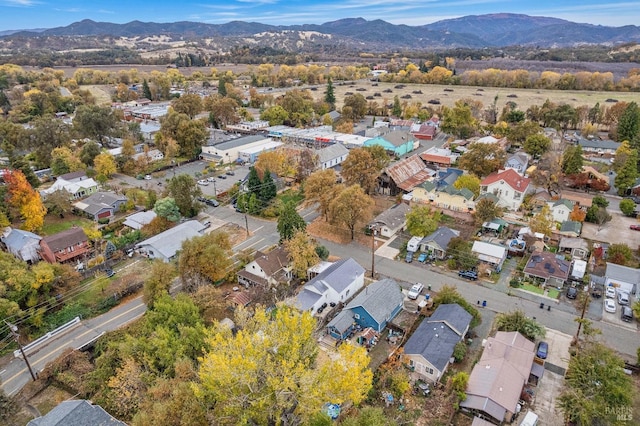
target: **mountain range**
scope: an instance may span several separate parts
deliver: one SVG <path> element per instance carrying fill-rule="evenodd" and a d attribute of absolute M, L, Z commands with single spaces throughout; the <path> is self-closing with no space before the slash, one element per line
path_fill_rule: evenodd
<path fill-rule="evenodd" d="M 134 21 L 121 24 L 84 20 L 62 27 L 35 30 L 7 31 L 0 35 L 4 39 L 17 39 L 45 37 L 66 37 L 101 36 L 134 38 L 164 35 L 173 40 L 193 40 L 201 38 L 227 39 L 234 44 L 243 39 L 267 46 L 273 46 L 273 37 L 290 37 L 311 44 L 321 40 L 323 45 L 338 43 L 365 50 L 378 51 L 398 49 L 488 48 L 516 45 L 546 47 L 563 47 L 590 44 L 602 44 L 609 45 L 633 42 L 640 42 L 640 26 L 611 27 L 571 22 L 555 18 L 501 13 L 497 14 L 476 15 L 444 20 L 420 26 L 395 25 L 382 20 L 369 21 L 362 18 L 347 18 L 321 24 L 278 26 L 249 22 L 236 21 L 223 24 L 210 24 L 184 21 L 169 23 L 158 23 Z M 297 42 L 292 44 L 300 49 L 301 43 Z"/>

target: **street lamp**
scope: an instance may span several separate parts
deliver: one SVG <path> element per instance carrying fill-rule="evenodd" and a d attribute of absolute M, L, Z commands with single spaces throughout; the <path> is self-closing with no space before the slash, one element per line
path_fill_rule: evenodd
<path fill-rule="evenodd" d="M 16 325 L 12 324 L 5 320 L 4 321 L 8 327 L 17 344 L 24 360 L 33 380 L 34 381 L 38 380 L 37 379 L 32 369 L 27 357 L 19 340 L 18 328 Z"/>

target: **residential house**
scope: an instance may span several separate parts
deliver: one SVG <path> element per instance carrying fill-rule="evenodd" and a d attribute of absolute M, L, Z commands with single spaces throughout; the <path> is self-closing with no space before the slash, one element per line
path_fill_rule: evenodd
<path fill-rule="evenodd" d="M 448 245 L 452 238 L 460 237 L 460 232 L 447 227 L 440 227 L 431 234 L 423 238 L 420 242 L 420 247 L 421 251 L 427 252 L 435 258 L 441 260 L 445 258 Z"/>
<path fill-rule="evenodd" d="M 419 186 L 414 189 L 412 199 L 412 203 L 428 204 L 432 204 L 439 208 L 454 211 L 470 212 L 474 210 L 475 206 L 473 192 L 465 188 L 458 189 L 451 185 L 447 185 L 443 187 L 438 187 L 436 182 L 432 181 L 428 181 Z"/>
<path fill-rule="evenodd" d="M 319 149 L 316 152 L 318 159 L 319 170 L 324 170 L 328 168 L 333 168 L 341 164 L 347 157 L 349 152 L 347 148 L 343 145 L 339 143 L 335 143 Z"/>
<path fill-rule="evenodd" d="M 561 237 L 559 243 L 558 250 L 561 252 L 570 253 L 572 257 L 584 260 L 588 258 L 590 250 L 589 249 L 589 243 L 582 238 L 576 237 Z"/>
<path fill-rule="evenodd" d="M 137 243 L 135 247 L 141 254 L 146 256 L 150 259 L 159 259 L 165 262 L 169 262 L 174 259 L 181 248 L 183 242 L 189 239 L 204 235 L 205 226 L 197 220 L 191 220 L 179 224 L 161 233 L 141 242 Z"/>
<path fill-rule="evenodd" d="M 605 273 L 605 286 L 612 286 L 631 295 L 635 295 L 636 297 L 640 297 L 640 269 L 638 269 L 607 262 Z"/>
<path fill-rule="evenodd" d="M 304 285 L 302 289 L 291 303 L 299 309 L 305 311 L 316 312 L 318 308 L 324 304 L 332 304 L 344 303 L 351 297 L 357 293 L 364 285 L 364 277 L 365 269 L 352 258 L 348 258 L 335 262 L 318 274 Z"/>
<path fill-rule="evenodd" d="M 395 280 L 388 278 L 370 284 L 360 291 L 356 296 L 327 326 L 329 334 L 333 337 L 339 339 L 345 339 L 357 329 L 364 329 L 369 327 L 380 334 L 401 310 L 404 298 L 401 288 Z"/>
<path fill-rule="evenodd" d="M 528 261 L 523 271 L 525 276 L 542 282 L 542 284 L 559 288 L 563 287 L 569 276 L 571 263 L 565 260 L 563 256 L 557 256 L 553 253 L 544 251 L 545 252 L 534 252 Z"/>
<path fill-rule="evenodd" d="M 439 148 L 434 146 L 421 153 L 420 157 L 427 165 L 438 168 L 444 168 L 451 167 L 457 160 L 460 154 L 454 153 L 449 149 L 447 148 Z"/>
<path fill-rule="evenodd" d="M 433 140 L 437 133 L 438 128 L 431 122 L 420 124 L 413 124 L 410 131 L 412 135 L 416 138 L 420 140 Z"/>
<path fill-rule="evenodd" d="M 126 426 L 126 423 L 120 421 L 113 417 L 100 406 L 92 404 L 89 400 L 68 400 L 60 403 L 45 415 L 31 420 L 27 423 L 27 426 L 120 426 Z"/>
<path fill-rule="evenodd" d="M 516 171 L 520 175 L 524 176 L 528 167 L 529 160 L 529 156 L 524 152 L 517 152 L 508 157 L 504 166 L 505 170 L 508 169 L 512 169 Z"/>
<path fill-rule="evenodd" d="M 600 191 L 607 192 L 610 188 L 610 176 L 601 173 L 592 166 L 583 166 L 581 173 L 568 176 L 565 179 L 565 184 L 570 187 L 583 189 L 587 190 L 592 189 L 595 191 Z"/>
<path fill-rule="evenodd" d="M 579 237 L 581 234 L 582 226 L 582 222 L 568 220 L 561 223 L 560 229 L 558 230 L 557 234 L 564 236 L 573 237 Z"/>
<path fill-rule="evenodd" d="M 495 144 L 499 145 L 502 149 L 506 150 L 508 149 L 510 145 L 508 140 L 505 136 L 499 139 L 492 136 L 486 136 L 476 140 L 474 143 L 491 144 Z"/>
<path fill-rule="evenodd" d="M 41 237 L 31 232 L 7 227 L 0 238 L 0 240 L 4 245 L 7 251 L 15 256 L 19 260 L 29 263 L 34 263 L 40 260 L 39 250 Z"/>
<path fill-rule="evenodd" d="M 535 344 L 517 332 L 497 332 L 495 336 L 487 339 L 480 359 L 473 368 L 470 375 L 466 391 L 466 399 L 459 404 L 462 411 L 480 415 L 498 424 L 505 422 L 510 423 L 518 411 L 522 390 L 532 377 L 541 377 L 545 368 L 534 362 Z"/>
<path fill-rule="evenodd" d="M 97 192 L 84 199 L 73 204 L 74 208 L 96 221 L 107 218 L 113 217 L 123 204 L 128 201 L 127 197 L 111 192 Z"/>
<path fill-rule="evenodd" d="M 153 210 L 148 210 L 146 211 L 138 212 L 127 216 L 123 224 L 124 225 L 135 230 L 140 230 L 144 226 L 148 224 L 158 216 Z"/>
<path fill-rule="evenodd" d="M 164 154 L 160 150 L 156 149 L 151 149 L 147 151 L 135 154 L 131 157 L 135 162 L 142 159 L 146 159 L 147 162 L 151 162 L 160 161 L 164 158 Z"/>
<path fill-rule="evenodd" d="M 481 182 L 481 194 L 494 194 L 498 199 L 497 207 L 503 207 L 515 211 L 519 209 L 528 190 L 531 180 L 520 175 L 513 169 L 508 169 L 500 172 L 493 173 L 485 178 Z"/>
<path fill-rule="evenodd" d="M 404 203 L 399 203 L 382 212 L 370 223 L 370 228 L 375 228 L 381 236 L 390 238 L 403 229 L 406 223 L 406 215 L 410 210 L 410 206 Z"/>
<path fill-rule="evenodd" d="M 406 131 L 399 130 L 397 131 L 390 131 L 380 136 L 375 137 L 363 143 L 365 147 L 374 146 L 381 146 L 388 152 L 397 157 L 400 157 L 414 150 L 414 143 L 416 140 L 412 134 Z"/>
<path fill-rule="evenodd" d="M 573 259 L 571 263 L 570 280 L 575 281 L 582 282 L 583 279 L 587 271 L 587 261 L 578 259 Z"/>
<path fill-rule="evenodd" d="M 474 241 L 471 252 L 476 255 L 480 261 L 488 264 L 495 268 L 498 272 L 501 269 L 507 255 L 507 249 L 505 246 L 481 241 Z"/>
<path fill-rule="evenodd" d="M 236 274 L 238 283 L 247 287 L 252 286 L 261 286 L 265 288 L 273 287 L 281 283 L 288 283 L 292 280 L 292 275 L 290 266 L 289 255 L 284 246 L 279 246 L 267 253 L 256 251 L 253 261 L 249 262 L 245 267 Z"/>
<path fill-rule="evenodd" d="M 430 317 L 424 319 L 409 338 L 404 347 L 404 362 L 408 364 L 412 371 L 412 376 L 429 383 L 436 383 L 446 371 L 452 357 L 456 344 L 463 340 L 473 317 L 458 304 L 440 304 Z"/>
<path fill-rule="evenodd" d="M 40 254 L 43 259 L 50 263 L 64 263 L 80 259 L 89 254 L 91 248 L 87 237 L 82 228 L 75 226 L 64 231 L 45 237 L 40 240 Z"/>
<path fill-rule="evenodd" d="M 482 232 L 493 232 L 496 236 L 501 234 L 508 226 L 508 224 L 503 218 L 496 217 L 490 221 L 482 223 Z"/>
<path fill-rule="evenodd" d="M 436 172 L 427 167 L 418 155 L 414 155 L 398 161 L 385 169 L 380 175 L 378 179 L 378 192 L 387 195 L 395 195 L 412 191 L 415 187 L 430 179 Z"/>
<path fill-rule="evenodd" d="M 615 155 L 616 150 L 618 149 L 621 143 L 610 140 L 589 139 L 583 138 L 578 138 L 577 144 L 581 146 L 584 153 L 586 154 L 611 155 Z"/>
<path fill-rule="evenodd" d="M 548 203 L 551 215 L 554 221 L 560 223 L 564 222 L 568 220 L 570 215 L 573 210 L 573 203 L 565 198 L 554 201 Z"/>
<path fill-rule="evenodd" d="M 52 186 L 45 190 L 41 191 L 43 197 L 59 190 L 66 190 L 70 195 L 70 199 L 79 199 L 95 193 L 98 189 L 98 183 L 93 179 L 87 177 L 85 171 L 80 171 L 76 172 L 68 173 L 58 177 Z"/>

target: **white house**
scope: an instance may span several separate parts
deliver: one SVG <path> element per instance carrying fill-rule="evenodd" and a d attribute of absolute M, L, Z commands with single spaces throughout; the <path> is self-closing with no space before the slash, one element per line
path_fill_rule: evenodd
<path fill-rule="evenodd" d="M 319 169 L 324 170 L 328 168 L 333 168 L 337 166 L 343 162 L 347 157 L 349 152 L 347 148 L 343 145 L 339 143 L 335 143 L 320 149 L 316 151 L 318 157 Z"/>
<path fill-rule="evenodd" d="M 145 255 L 150 259 L 160 259 L 166 263 L 174 259 L 181 248 L 183 242 L 191 238 L 198 237 L 204 235 L 205 226 L 198 221 L 191 220 L 180 224 L 148 239 L 136 244 L 136 248 L 141 254 Z"/>
<path fill-rule="evenodd" d="M 515 211 L 519 209 L 523 201 L 524 197 L 530 186 L 530 179 L 520 175 L 513 169 L 509 169 L 499 172 L 493 173 L 481 181 L 481 195 L 486 194 L 493 194 L 498 200 L 496 205 Z"/>
<path fill-rule="evenodd" d="M 298 294 L 291 304 L 304 311 L 316 312 L 318 308 L 324 304 L 336 304 L 341 302 L 345 302 L 362 288 L 364 284 L 364 277 L 365 269 L 352 258 L 340 260 L 321 272 L 308 282 Z"/>
<path fill-rule="evenodd" d="M 569 216 L 573 210 L 573 204 L 571 201 L 564 199 L 560 199 L 556 201 L 548 203 L 552 217 L 555 222 L 562 223 L 569 220 Z"/>
<path fill-rule="evenodd" d="M 502 266 L 507 255 L 507 249 L 505 246 L 479 241 L 474 241 L 472 248 L 472 252 L 477 256 L 480 261 L 487 263 L 493 266 L 497 269 L 501 269 Z"/>
<path fill-rule="evenodd" d="M 374 219 L 370 225 L 370 227 L 375 227 L 379 232 L 381 236 L 388 238 L 392 237 L 406 225 L 406 215 L 410 210 L 410 205 L 403 203 L 395 205 L 384 211 Z"/>

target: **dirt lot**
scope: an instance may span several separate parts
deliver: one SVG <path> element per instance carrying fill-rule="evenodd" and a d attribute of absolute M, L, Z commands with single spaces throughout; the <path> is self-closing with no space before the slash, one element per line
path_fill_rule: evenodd
<path fill-rule="evenodd" d="M 601 229 L 598 229 L 598 225 L 584 222 L 581 237 L 590 240 L 604 242 L 611 244 L 623 243 L 634 249 L 640 246 L 640 232 L 636 231 L 630 230 L 629 226 L 633 224 L 638 224 L 637 219 L 626 217 L 620 214 L 612 213 L 612 220 L 604 224 Z"/>

